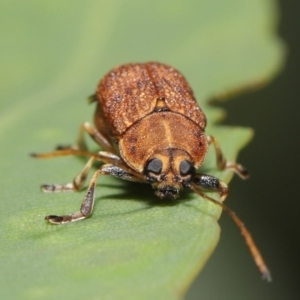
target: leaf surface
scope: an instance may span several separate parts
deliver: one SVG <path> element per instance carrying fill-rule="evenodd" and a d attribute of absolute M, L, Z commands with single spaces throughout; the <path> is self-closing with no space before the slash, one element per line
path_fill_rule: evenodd
<path fill-rule="evenodd" d="M 27 155 L 32 152 L 48 152 L 58 144 L 71 144 L 75 141 L 80 122 L 92 120 L 94 105 L 87 106 L 83 99 L 94 92 L 99 79 L 114 66 L 128 62 L 160 61 L 174 66 L 184 74 L 194 90 L 199 103 L 206 113 L 209 122 L 207 133 L 217 137 L 227 158 L 234 161 L 240 149 L 251 139 L 251 129 L 214 125 L 223 115 L 221 110 L 207 106 L 206 101 L 211 95 L 241 86 L 247 83 L 270 80 L 282 64 L 283 46 L 273 33 L 277 10 L 273 1 L 262 0 L 244 1 L 239 0 L 195 1 L 82 1 L 49 1 L 11 2 L 1 1 L 0 19 L 3 25 L 1 29 L 0 120 L 1 155 L 0 159 L 1 181 L 0 215 L 1 219 L 0 278 L 0 299 L 79 299 L 84 297 L 90 299 L 178 299 L 182 296 L 194 277 L 204 265 L 218 242 L 220 231 L 217 221 L 220 215 L 220 208 L 187 191 L 183 193 L 178 203 L 161 202 L 156 199 L 150 186 L 125 182 L 109 177 L 100 178 L 96 193 L 96 203 L 93 215 L 87 220 L 62 226 L 52 226 L 43 220 L 45 215 L 70 213 L 79 209 L 86 190 L 76 193 L 44 194 L 38 190 L 41 183 L 65 183 L 71 181 L 84 165 L 84 160 L 77 157 L 70 157 L 48 160 L 34 160 Z M 210 152 L 202 170 L 227 182 L 233 174 L 216 170 L 214 155 Z"/>

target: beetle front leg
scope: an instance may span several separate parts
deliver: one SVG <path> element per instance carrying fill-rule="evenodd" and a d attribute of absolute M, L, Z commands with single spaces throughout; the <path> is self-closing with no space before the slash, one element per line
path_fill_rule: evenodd
<path fill-rule="evenodd" d="M 222 152 L 218 141 L 212 136 L 207 136 L 207 140 L 209 144 L 213 143 L 215 150 L 216 155 L 217 167 L 221 170 L 230 169 L 234 171 L 236 173 L 243 179 L 247 179 L 249 176 L 249 172 L 240 164 L 232 162 L 228 162 L 224 156 Z"/>
<path fill-rule="evenodd" d="M 221 199 L 222 203 L 225 200 L 228 194 L 228 188 L 227 184 L 226 184 L 217 178 L 210 175 L 202 174 L 196 174 L 193 180 L 194 186 L 201 189 L 206 190 L 219 192 Z"/>
<path fill-rule="evenodd" d="M 63 224 L 80 220 L 87 218 L 92 212 L 94 204 L 95 194 L 94 189 L 95 191 L 95 187 L 96 181 L 97 179 L 100 174 L 105 174 L 100 167 L 95 173 L 92 178 L 85 197 L 81 206 L 80 211 L 72 213 L 72 214 L 60 216 L 52 215 L 46 216 L 45 219 L 54 224 Z"/>
<path fill-rule="evenodd" d="M 58 216 L 54 215 L 50 215 L 44 218 L 53 224 L 63 224 L 80 220 L 84 219 L 90 216 L 93 210 L 94 203 L 95 197 L 95 190 L 97 179 L 99 175 L 110 175 L 126 180 L 140 182 L 146 182 L 143 178 L 130 173 L 125 170 L 111 164 L 105 164 L 98 169 L 94 174 L 90 182 L 88 189 L 81 206 L 80 211 L 75 212 L 68 215 Z"/>

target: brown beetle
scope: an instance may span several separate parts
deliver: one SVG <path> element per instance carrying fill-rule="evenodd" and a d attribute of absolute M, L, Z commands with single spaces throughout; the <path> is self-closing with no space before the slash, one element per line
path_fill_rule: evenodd
<path fill-rule="evenodd" d="M 34 157 L 46 158 L 55 156 L 72 155 L 85 155 L 90 157 L 82 171 L 74 178 L 73 182 L 63 185 L 42 185 L 43 191 L 48 192 L 71 190 L 79 190 L 83 187 L 88 173 L 94 161 L 98 160 L 104 163 L 95 173 L 91 180 L 85 197 L 79 211 L 71 214 L 62 216 L 50 215 L 45 218 L 50 222 L 56 224 L 62 224 L 87 218 L 92 213 L 95 196 L 95 185 L 99 175 L 111 175 L 126 180 L 144 183 L 150 183 L 158 197 L 176 199 L 183 188 L 189 188 L 204 198 L 222 207 L 230 215 L 241 230 L 257 265 L 265 278 L 271 280 L 270 273 L 250 235 L 239 218 L 222 203 L 206 195 L 203 190 L 215 191 L 219 193 L 223 203 L 228 193 L 227 184 L 212 176 L 195 172 L 203 164 L 210 143 L 215 147 L 217 165 L 220 170 L 231 169 L 243 178 L 248 178 L 248 172 L 239 164 L 226 161 L 215 138 L 205 135 L 206 117 L 198 105 L 194 97 L 193 92 L 185 79 L 177 70 L 164 64 L 153 62 L 139 64 L 127 64 L 116 68 L 109 72 L 100 82 L 96 93 L 90 98 L 90 102 L 98 102 L 94 118 L 95 127 L 86 122 L 82 124 L 76 147 L 63 147 L 54 152 L 43 154 L 33 154 Z M 94 154 L 88 151 L 84 141 L 85 131 L 105 150 Z"/>

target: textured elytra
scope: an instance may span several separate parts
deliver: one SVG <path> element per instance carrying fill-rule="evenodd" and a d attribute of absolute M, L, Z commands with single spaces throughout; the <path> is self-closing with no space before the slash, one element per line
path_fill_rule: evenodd
<path fill-rule="evenodd" d="M 141 64 L 128 64 L 115 68 L 104 77 L 99 84 L 97 92 L 97 96 L 99 103 L 98 113 L 103 113 L 109 127 L 112 135 L 117 138 L 121 136 L 127 129 L 137 121 L 149 114 L 154 110 L 158 98 L 164 98 L 167 106 L 169 110 L 186 116 L 196 123 L 203 130 L 206 124 L 206 118 L 196 102 L 192 90 L 182 74 L 173 68 L 164 64 L 152 62 Z"/>

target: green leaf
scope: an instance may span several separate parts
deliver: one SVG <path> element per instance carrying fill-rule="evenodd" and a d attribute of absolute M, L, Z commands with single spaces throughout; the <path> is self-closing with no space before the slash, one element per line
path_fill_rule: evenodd
<path fill-rule="evenodd" d="M 1 1 L 0 17 L 1 55 L 0 127 L 1 149 L 0 167 L 1 173 L 1 202 L 0 295 L 1 299 L 140 299 L 177 299 L 183 296 L 189 285 L 211 254 L 218 241 L 220 230 L 217 222 L 221 209 L 190 192 L 185 192 L 178 203 L 161 203 L 156 199 L 150 186 L 124 182 L 110 177 L 100 178 L 96 193 L 97 199 L 93 215 L 87 220 L 62 226 L 53 226 L 43 221 L 44 215 L 71 213 L 79 208 L 85 193 L 42 194 L 39 190 L 40 183 L 63 183 L 71 181 L 84 165 L 84 160 L 74 157 L 46 160 L 34 160 L 27 155 L 32 152 L 48 152 L 58 143 L 69 144 L 74 143 L 81 121 L 91 121 L 94 107 L 86 105 L 84 99 L 94 92 L 99 79 L 114 66 L 128 62 L 160 61 L 174 66 L 186 76 L 207 116 L 209 124 L 207 132 L 217 137 L 227 158 L 235 161 L 238 152 L 249 140 L 252 134 L 250 129 L 214 125 L 222 116 L 221 110 L 207 106 L 205 101 L 212 95 L 253 82 L 271 80 L 283 62 L 283 46 L 273 33 L 277 15 L 274 2 L 270 0 L 162 1 L 54 1 Z M 216 170 L 213 152 L 209 154 L 203 170 L 228 182 L 232 174 Z"/>

